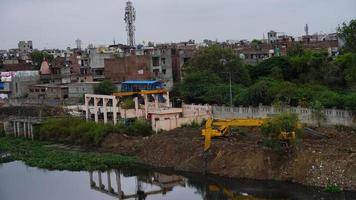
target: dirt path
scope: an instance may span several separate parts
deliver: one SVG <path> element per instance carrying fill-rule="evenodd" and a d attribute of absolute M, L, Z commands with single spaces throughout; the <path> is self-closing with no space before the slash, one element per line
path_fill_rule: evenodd
<path fill-rule="evenodd" d="M 245 134 L 232 136 L 228 138 L 214 141 L 212 147 L 209 158 L 208 173 L 229 177 L 271 180 L 287 180 L 308 185 L 325 187 L 329 183 L 335 183 L 345 189 L 349 189 L 356 190 L 356 133 L 349 131 L 337 131 L 334 129 L 324 129 L 318 130 L 326 134 L 329 138 L 317 139 L 306 136 L 301 136 L 297 147 L 291 156 L 280 155 L 265 147 L 261 143 L 262 139 L 257 129 L 244 129 Z M 108 136 L 102 144 L 102 150 L 139 156 L 143 163 L 158 167 L 168 167 L 177 170 L 195 172 L 203 172 L 203 154 L 202 150 L 203 142 L 199 129 L 193 129 L 185 128 L 163 133 L 147 138 L 137 138 L 114 134 Z"/>

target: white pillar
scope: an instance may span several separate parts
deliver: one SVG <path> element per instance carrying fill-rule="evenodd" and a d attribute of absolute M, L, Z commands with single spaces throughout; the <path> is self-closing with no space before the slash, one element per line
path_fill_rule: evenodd
<path fill-rule="evenodd" d="M 117 169 L 116 171 L 115 169 L 116 179 L 118 190 L 118 199 L 121 200 L 123 199 L 122 196 L 121 180 L 120 174 Z"/>
<path fill-rule="evenodd" d="M 100 189 L 106 188 L 105 187 L 102 183 L 102 178 L 101 173 L 99 170 L 98 172 L 99 186 Z"/>
<path fill-rule="evenodd" d="M 158 110 L 159 109 L 158 100 L 158 95 L 156 94 L 153 95 L 155 105 L 155 109 Z"/>
<path fill-rule="evenodd" d="M 90 119 L 89 118 L 90 111 L 89 110 L 89 102 L 91 98 L 89 96 L 88 98 L 86 94 L 85 96 L 85 106 L 84 107 L 86 115 L 86 120 Z"/>
<path fill-rule="evenodd" d="M 139 106 L 138 101 L 138 97 L 134 97 L 135 109 L 136 118 L 139 118 L 139 113 L 138 112 Z"/>
<path fill-rule="evenodd" d="M 24 121 L 23 124 L 23 134 L 26 139 L 27 137 L 27 121 Z"/>
<path fill-rule="evenodd" d="M 113 190 L 111 184 L 111 175 L 110 177 L 111 173 L 110 175 L 110 170 L 108 170 L 107 173 L 108 189 L 108 190 L 110 193 L 114 191 Z"/>
<path fill-rule="evenodd" d="M 106 124 L 108 120 L 107 119 L 107 107 L 108 99 L 107 98 L 103 98 L 103 106 L 104 112 L 103 110 L 104 118 L 104 123 Z"/>
<path fill-rule="evenodd" d="M 169 107 L 170 107 L 170 100 L 169 91 L 167 91 L 166 96 L 166 106 Z"/>
<path fill-rule="evenodd" d="M 144 104 L 145 108 L 145 117 L 147 120 L 148 112 L 148 102 L 149 104 L 148 100 L 148 96 L 146 94 L 142 95 L 144 96 L 144 102 L 145 106 Z"/>
<path fill-rule="evenodd" d="M 93 180 L 93 173 L 91 170 L 89 173 L 90 185 L 90 187 L 94 186 L 95 184 Z"/>
<path fill-rule="evenodd" d="M 114 97 L 113 101 L 112 99 L 113 103 L 113 116 L 114 126 L 117 122 L 117 116 L 118 108 L 117 107 L 118 101 L 116 97 Z"/>
<path fill-rule="evenodd" d="M 20 122 L 16 122 L 17 130 L 17 136 L 20 136 Z"/>
<path fill-rule="evenodd" d="M 16 122 L 14 121 L 13 121 L 13 133 L 15 137 L 16 135 L 17 130 L 16 126 Z"/>
<path fill-rule="evenodd" d="M 94 97 L 94 108 L 95 122 L 98 122 L 98 98 L 96 97 Z"/>

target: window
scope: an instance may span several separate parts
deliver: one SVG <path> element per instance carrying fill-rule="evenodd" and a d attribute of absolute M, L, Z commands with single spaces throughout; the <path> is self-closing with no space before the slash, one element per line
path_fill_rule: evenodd
<path fill-rule="evenodd" d="M 165 74 L 166 74 L 166 69 L 162 69 L 162 73 Z"/>
<path fill-rule="evenodd" d="M 41 92 L 45 92 L 45 89 L 43 88 L 42 87 Z"/>
<path fill-rule="evenodd" d="M 163 64 L 167 63 L 166 62 L 166 58 L 161 58 L 162 65 Z"/>
<path fill-rule="evenodd" d="M 152 57 L 152 66 L 159 66 L 159 57 Z"/>

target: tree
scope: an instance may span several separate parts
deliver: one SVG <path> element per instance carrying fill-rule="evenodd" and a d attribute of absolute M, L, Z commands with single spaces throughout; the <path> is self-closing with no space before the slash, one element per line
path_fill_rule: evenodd
<path fill-rule="evenodd" d="M 45 59 L 49 62 L 52 62 L 54 58 L 53 55 L 51 55 L 46 52 L 35 50 L 30 54 L 30 56 L 32 60 L 33 64 L 39 67 L 44 59 Z"/>
<path fill-rule="evenodd" d="M 287 56 L 293 57 L 294 56 L 303 56 L 305 52 L 304 49 L 303 45 L 300 43 L 295 43 L 295 44 L 289 47 L 288 46 L 287 52 Z"/>
<path fill-rule="evenodd" d="M 215 74 L 222 80 L 227 83 L 229 82 L 229 75 L 231 75 L 232 82 L 240 84 L 247 85 L 250 83 L 250 79 L 248 71 L 239 58 L 234 53 L 230 48 L 224 48 L 217 45 L 212 45 L 212 46 L 200 49 L 195 55 L 189 62 L 188 64 L 184 66 L 183 70 L 186 75 L 193 72 L 206 72 L 211 74 Z"/>
<path fill-rule="evenodd" d="M 112 83 L 113 82 L 109 80 L 105 80 L 99 83 L 100 84 L 95 85 L 94 89 L 94 93 L 97 94 L 106 95 L 110 95 L 116 91 L 116 86 Z"/>
<path fill-rule="evenodd" d="M 356 19 L 354 19 L 349 22 L 349 23 L 344 22 L 338 29 L 337 31 L 338 35 L 345 43 L 343 49 L 343 50 L 347 52 L 351 52 L 356 53 Z"/>
<path fill-rule="evenodd" d="M 321 126 L 321 122 L 325 121 L 326 119 L 326 117 L 323 111 L 324 109 L 324 108 L 320 101 L 316 100 L 312 106 L 312 118 L 317 121 L 318 128 L 319 127 Z"/>

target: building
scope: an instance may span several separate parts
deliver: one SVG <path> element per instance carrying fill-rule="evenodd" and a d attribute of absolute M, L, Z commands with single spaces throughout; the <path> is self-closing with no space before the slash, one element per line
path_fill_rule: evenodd
<path fill-rule="evenodd" d="M 0 93 L 4 94 L 7 98 L 22 98 L 27 96 L 28 94 L 28 89 L 30 85 L 37 84 L 40 78 L 39 73 L 39 71 L 11 71 L 9 72 L 0 72 L 0 76 L 1 78 L 0 83 L 1 87 L 0 88 Z"/>
<path fill-rule="evenodd" d="M 71 98 L 81 98 L 86 94 L 92 94 L 94 93 L 94 89 L 95 85 L 99 84 L 99 82 L 75 82 L 77 83 L 73 83 L 67 84 L 68 88 L 68 97 Z"/>
<path fill-rule="evenodd" d="M 105 66 L 104 60 L 107 59 L 114 58 L 114 54 L 116 51 L 112 49 L 111 50 L 107 48 L 101 48 L 95 49 L 97 48 L 91 48 L 93 49 L 89 49 L 89 56 L 88 63 L 91 70 L 91 73 L 93 77 L 93 80 L 97 81 L 104 80 L 104 64 Z"/>
<path fill-rule="evenodd" d="M 58 99 L 62 100 L 68 98 L 68 86 L 63 85 L 47 84 L 37 84 L 29 86 L 29 92 L 28 96 L 29 98 L 38 99 Z"/>
<path fill-rule="evenodd" d="M 18 44 L 19 53 L 22 54 L 28 54 L 32 52 L 33 48 L 33 46 L 32 41 L 20 41 Z"/>

